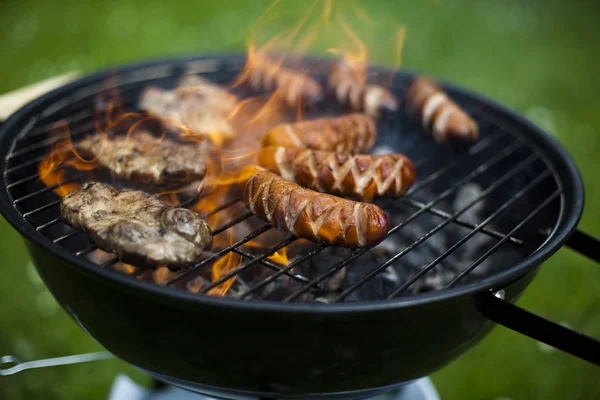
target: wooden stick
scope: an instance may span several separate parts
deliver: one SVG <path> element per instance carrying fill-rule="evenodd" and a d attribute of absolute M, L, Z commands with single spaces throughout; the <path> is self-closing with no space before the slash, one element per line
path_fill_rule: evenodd
<path fill-rule="evenodd" d="M 72 72 L 50 78 L 4 94 L 0 96 L 0 122 L 3 122 L 11 115 L 26 104 L 48 92 L 64 85 L 76 79 L 81 75 L 81 71 L 70 71 Z"/>

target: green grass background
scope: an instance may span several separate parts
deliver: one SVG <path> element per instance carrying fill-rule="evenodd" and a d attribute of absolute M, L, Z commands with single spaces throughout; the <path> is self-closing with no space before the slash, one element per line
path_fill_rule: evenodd
<path fill-rule="evenodd" d="M 348 20 L 372 50 L 369 55 L 374 62 L 391 65 L 395 57 L 389 46 L 394 20 L 408 26 L 403 56 L 404 67 L 440 76 L 498 100 L 530 118 L 555 136 L 570 152 L 582 172 L 588 197 L 580 228 L 600 237 L 600 85 L 599 24 L 600 2 L 538 0 L 518 1 L 496 0 L 465 1 L 437 0 L 407 0 L 403 1 L 362 1 L 360 6 L 369 14 L 370 20 L 349 16 Z M 170 55 L 244 49 L 249 26 L 270 2 L 266 1 L 134 1 L 70 2 L 0 0 L 0 93 L 76 68 L 89 72 L 111 65 Z M 500 327 L 460 359 L 432 376 L 444 399 L 600 399 L 600 369 Z M 11 354 L 27 360 L 100 350 L 100 346 L 79 329 L 51 297 L 30 263 L 21 239 L 4 220 L 0 220 L 0 355 Z M 564 248 L 548 261 L 518 304 L 535 312 L 600 338 L 600 266 Z M 103 399 L 116 373 L 125 373 L 146 384 L 149 378 L 120 361 L 106 361 L 82 365 L 35 370 L 0 379 L 0 399 Z M 292 23 L 310 2 L 287 0 L 277 6 L 280 15 L 261 31 L 265 38 Z M 333 29 L 320 36 L 314 48 L 322 50 L 344 37 Z M 351 10 L 348 0 L 340 0 L 344 9 Z"/>

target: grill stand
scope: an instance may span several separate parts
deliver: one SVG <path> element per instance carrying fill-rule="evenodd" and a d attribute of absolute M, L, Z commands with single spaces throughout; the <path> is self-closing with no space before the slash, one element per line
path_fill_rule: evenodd
<path fill-rule="evenodd" d="M 211 400 L 221 398 L 208 396 L 192 392 L 173 386 L 164 386 L 157 381 L 158 385 L 152 390 L 145 389 L 138 385 L 126 375 L 118 375 L 115 379 L 112 386 L 107 400 Z M 378 396 L 368 397 L 367 400 L 440 400 L 440 397 L 431 380 L 426 377 L 405 385 L 403 387 Z M 262 398 L 240 397 L 235 399 L 254 400 L 272 400 L 269 398 Z M 225 399 L 233 399 L 230 396 Z"/>
<path fill-rule="evenodd" d="M 208 400 L 217 399 L 222 397 L 208 396 L 165 384 L 155 379 L 154 390 L 148 390 L 138 385 L 125 375 L 118 375 L 115 379 L 109 393 L 108 400 Z M 47 359 L 23 362 L 13 356 L 5 356 L 0 359 L 0 376 L 9 376 L 26 370 L 76 364 L 113 359 L 114 355 L 109 352 L 100 352 L 67 356 Z M 367 398 L 371 400 L 439 400 L 439 395 L 430 379 L 426 377 L 402 386 L 397 389 L 393 389 L 385 394 Z M 255 397 L 236 397 L 235 400 L 242 399 L 252 400 L 257 399 L 269 399 L 267 398 L 256 398 Z M 225 399 L 234 399 L 233 397 L 225 397 Z"/>

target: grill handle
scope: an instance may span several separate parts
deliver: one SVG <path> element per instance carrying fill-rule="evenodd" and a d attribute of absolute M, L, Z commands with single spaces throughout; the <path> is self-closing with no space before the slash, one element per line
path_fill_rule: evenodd
<path fill-rule="evenodd" d="M 476 302 L 477 309 L 487 318 L 494 322 L 575 356 L 600 366 L 600 341 L 530 312 L 504 299 L 504 291 L 502 290 L 493 294 L 489 293 L 477 297 Z"/>
<path fill-rule="evenodd" d="M 586 233 L 576 229 L 570 237 L 565 244 L 570 248 L 591 259 L 597 262 L 600 262 L 600 240 Z"/>

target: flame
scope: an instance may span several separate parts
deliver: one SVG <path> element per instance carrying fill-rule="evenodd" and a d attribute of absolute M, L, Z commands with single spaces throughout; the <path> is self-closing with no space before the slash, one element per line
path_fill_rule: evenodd
<path fill-rule="evenodd" d="M 76 152 L 72 142 L 70 130 L 68 124 L 64 121 L 58 121 L 54 126 L 52 130 L 52 134 L 62 138 L 52 149 L 47 157 L 42 160 L 39 164 L 38 169 L 40 180 L 48 187 L 54 186 L 53 191 L 61 197 L 74 190 L 78 189 L 80 185 L 76 183 L 69 182 L 65 182 L 66 167 L 71 166 L 82 171 L 89 171 L 94 169 L 95 160 L 87 160 L 81 156 Z"/>
<path fill-rule="evenodd" d="M 130 275 L 136 272 L 137 268 L 133 265 L 121 262 L 119 262 L 113 265 L 113 269 L 128 275 Z M 110 256 L 114 257 L 114 254 Z"/>
<path fill-rule="evenodd" d="M 287 266 L 289 262 L 287 254 L 287 250 L 288 249 L 284 248 L 278 251 L 277 251 L 268 257 L 268 260 L 274 262 L 283 266 Z"/>
<path fill-rule="evenodd" d="M 207 214 L 207 222 L 212 229 L 216 228 L 230 220 L 231 216 L 229 212 L 216 213 L 208 214 L 223 205 L 231 194 L 232 190 L 231 186 L 219 186 L 202 198 L 192 206 L 193 210 L 201 214 Z M 222 257 L 213 263 L 211 270 L 212 280 L 214 282 L 220 279 L 228 273 L 241 265 L 242 259 L 240 255 L 232 252 L 228 252 Z M 219 251 L 228 247 L 234 242 L 233 232 L 230 230 L 226 230 L 214 236 L 213 241 L 213 251 Z M 218 285 L 208 291 L 208 295 L 215 296 L 224 296 L 235 281 L 235 276 Z"/>
<path fill-rule="evenodd" d="M 110 137 L 124 135 L 128 137 L 138 130 L 148 130 L 157 136 L 156 144 L 169 135 L 176 135 L 178 140 L 207 144 L 206 163 L 207 175 L 196 189 L 200 196 L 191 209 L 205 216 L 209 225 L 215 229 L 232 220 L 240 210 L 246 210 L 239 201 L 236 206 L 224 208 L 226 204 L 239 200 L 239 186 L 257 171 L 248 165 L 256 164 L 259 154 L 261 137 L 276 124 L 305 119 L 306 106 L 302 104 L 290 106 L 286 100 L 283 88 L 276 88 L 269 93 L 248 97 L 246 92 L 251 82 L 253 69 L 258 64 L 269 74 L 293 72 L 312 74 L 315 66 L 301 67 L 300 59 L 283 58 L 285 54 L 303 55 L 310 51 L 335 55 L 345 62 L 358 82 L 366 84 L 369 57 L 378 54 L 388 54 L 395 67 L 399 67 L 407 29 L 394 22 L 394 32 L 385 32 L 383 22 L 372 18 L 358 6 L 355 0 L 312 0 L 308 2 L 285 1 L 285 10 L 281 7 L 284 0 L 274 0 L 250 28 L 247 44 L 247 58 L 243 69 L 227 87 L 242 95 L 231 94 L 230 101 L 232 106 L 211 121 L 212 114 L 200 110 L 184 120 L 177 114 L 159 118 L 143 113 L 126 112 L 116 76 L 111 77 L 102 84 L 96 99 L 97 116 L 94 120 L 95 132 Z M 60 197 L 79 188 L 80 184 L 72 180 L 74 171 L 92 174 L 97 169 L 98 159 L 86 159 L 77 153 L 72 132 L 65 121 L 56 124 L 52 132 L 58 140 L 38 166 L 41 181 Z M 212 264 L 206 274 L 197 276 L 186 283 L 187 290 L 197 292 L 209 283 L 208 273 L 212 282 L 219 280 L 240 266 L 243 261 L 241 256 L 232 252 L 228 252 Z M 212 250 L 217 252 L 230 247 L 245 228 L 236 225 L 215 235 Z M 247 242 L 244 247 L 264 251 L 283 240 L 285 234 L 269 232 Z M 135 276 L 163 284 L 176 273 L 164 267 Z M 156 195 L 165 203 L 174 206 L 180 204 L 181 191 L 193 192 L 193 186 L 176 190 L 165 191 Z M 268 256 L 269 261 L 284 266 L 290 263 L 289 248 L 284 248 Z M 219 284 L 207 293 L 212 296 L 224 296 L 236 280 L 235 276 Z M 298 7 L 298 18 L 281 31 L 281 17 L 292 7 Z M 184 97 L 202 91 L 200 87 L 182 85 L 172 91 Z M 375 34 L 375 46 L 369 45 L 360 30 L 365 25 Z M 117 269 L 128 274 L 134 274 L 137 267 L 119 262 Z M 204 122 L 207 128 L 200 133 L 192 128 Z M 289 247 L 301 246 L 304 241 L 298 240 Z M 223 129 L 223 123 L 231 127 L 230 132 Z M 273 23 L 276 27 L 276 33 L 268 26 Z"/>

